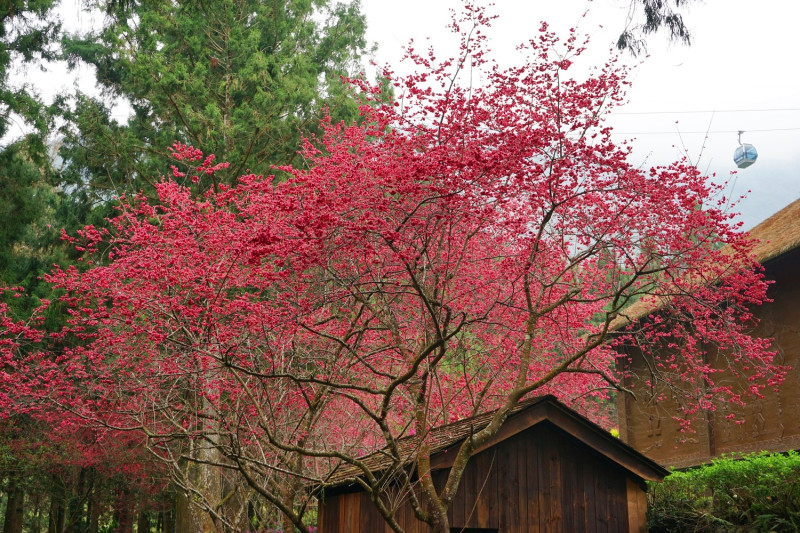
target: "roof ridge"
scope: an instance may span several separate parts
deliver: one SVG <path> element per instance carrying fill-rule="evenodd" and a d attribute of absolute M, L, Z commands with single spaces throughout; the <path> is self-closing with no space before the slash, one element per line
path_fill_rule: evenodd
<path fill-rule="evenodd" d="M 492 417 L 500 408 L 481 413 L 452 422 L 431 428 L 424 436 L 418 435 L 408 435 L 397 438 L 395 442 L 402 459 L 401 464 L 406 464 L 412 459 L 412 454 L 425 439 L 429 445 L 431 455 L 444 451 L 450 446 L 485 428 L 490 422 Z M 388 445 L 377 450 L 366 454 L 357 459 L 363 463 L 372 471 L 380 470 L 389 467 L 393 461 L 390 455 L 386 453 Z M 326 481 L 327 484 L 337 484 L 362 474 L 362 470 L 358 467 L 351 464 L 342 463 L 333 470 Z M 542 402 L 550 400 L 558 402 L 557 398 L 551 394 L 544 394 L 519 401 L 510 410 L 506 420 L 532 406 Z"/>

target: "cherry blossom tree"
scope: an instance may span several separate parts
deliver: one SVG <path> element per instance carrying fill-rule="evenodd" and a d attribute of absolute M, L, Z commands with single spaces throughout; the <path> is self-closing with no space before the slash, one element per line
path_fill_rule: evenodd
<path fill-rule="evenodd" d="M 2 299 L 25 298 L 22 288 L 0 288 L 0 452 L 0 468 L 6 500 L 4 522 L 4 532 L 21 532 L 37 526 L 26 521 L 26 505 L 35 501 L 38 507 L 49 498 L 49 519 L 57 530 L 65 530 L 66 524 L 96 530 L 103 516 L 114 517 L 122 531 L 131 531 L 138 512 L 140 521 L 150 512 L 162 510 L 156 503 L 164 499 L 164 486 L 167 480 L 162 463 L 154 461 L 142 443 L 142 435 L 130 432 L 121 433 L 99 425 L 86 425 L 86 419 L 58 409 L 44 399 L 41 391 L 53 378 L 37 375 L 41 365 L 27 366 L 43 357 L 52 358 L 58 349 L 47 340 L 45 320 L 49 302 L 45 301 L 25 321 L 15 318 L 12 305 Z M 26 492 L 37 495 L 26 499 Z"/>
<path fill-rule="evenodd" d="M 752 244 L 733 228 L 719 189 L 687 163 L 641 170 L 628 163 L 629 149 L 614 144 L 602 115 L 622 100 L 626 71 L 612 60 L 580 78 L 570 75 L 585 45 L 572 33 L 562 42 L 544 26 L 524 48 L 528 61 L 504 70 L 489 62 L 482 30 L 492 22 L 482 9 L 470 6 L 452 26 L 461 39 L 461 56 L 445 61 L 409 48 L 419 73 L 402 79 L 386 71 L 399 99 L 383 104 L 379 88 L 354 79 L 350 82 L 363 100 L 361 124 L 324 123 L 324 135 L 305 142 L 303 170 L 283 168 L 292 178 L 278 184 L 269 176 L 243 175 L 236 186 L 200 194 L 167 178 L 158 185 L 159 202 L 124 198 L 109 231 L 88 227 L 71 239 L 84 250 L 85 268 L 70 267 L 49 276 L 70 309 L 69 325 L 59 336 L 62 353 L 36 352 L 25 363 L 41 385 L 36 393 L 91 424 L 140 436 L 206 516 L 197 520 L 203 530 L 240 527 L 242 502 L 258 501 L 278 509 L 286 525 L 309 531 L 304 519 L 313 497 L 307 486 L 326 484 L 337 467 L 350 466 L 394 531 L 403 530 L 381 494 L 388 479 L 414 486 L 409 494 L 416 516 L 437 532 L 449 531 L 447 513 L 472 452 L 497 433 L 511 409 L 525 396 L 551 393 L 579 407 L 620 387 L 615 365 L 620 344 L 634 344 L 647 354 L 668 338 L 678 352 L 663 379 L 684 379 L 699 372 L 709 384 L 715 376 L 702 368 L 702 352 L 711 342 L 746 364 L 756 395 L 764 379 L 781 380 L 765 344 L 747 336 L 751 307 L 764 300 L 766 284 L 748 253 Z M 462 444 L 443 487 L 434 487 L 426 436 L 431 428 L 494 409 L 491 423 Z M 174 175 L 200 184 L 225 166 L 195 148 L 176 143 Z M 639 300 L 653 300 L 662 311 L 653 320 L 626 325 L 625 308 Z M 381 449 L 391 465 L 382 473 L 371 472 L 362 456 Z M 713 387 L 715 398 L 741 397 L 722 382 Z M 707 397 L 685 397 L 686 412 L 706 406 Z M 418 443 L 411 452 L 399 442 L 413 435 Z M 479 72 L 484 84 L 466 83 Z"/>

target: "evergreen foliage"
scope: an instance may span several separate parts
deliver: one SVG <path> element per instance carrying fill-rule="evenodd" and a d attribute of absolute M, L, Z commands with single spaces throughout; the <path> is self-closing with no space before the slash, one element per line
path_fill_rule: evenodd
<path fill-rule="evenodd" d="M 18 120 L 33 127 L 36 132 L 46 131 L 47 125 L 43 105 L 30 85 L 15 86 L 9 82 L 10 71 L 16 62 L 29 63 L 54 58 L 54 51 L 51 45 L 60 31 L 60 24 L 51 19 L 51 11 L 58 0 L 6 0 L 0 4 L 0 138 L 5 136 L 12 122 Z"/>
<path fill-rule="evenodd" d="M 228 171 L 220 173 L 210 187 L 233 182 L 245 171 L 268 174 L 273 164 L 295 164 L 302 134 L 313 133 L 328 109 L 335 118 L 356 118 L 357 108 L 340 76 L 356 73 L 362 56 L 367 50 L 364 19 L 358 2 L 344 4 L 318 0 L 247 1 L 214 3 L 158 1 L 96 2 L 92 5 L 106 8 L 109 22 L 101 31 L 82 36 L 68 36 L 63 42 L 65 56 L 72 65 L 84 63 L 95 67 L 104 99 L 78 93 L 66 118 L 69 122 L 62 153 L 66 162 L 63 182 L 89 190 L 98 200 L 107 200 L 129 191 L 153 193 L 152 185 L 169 172 L 170 148 L 175 140 L 200 147 L 222 160 L 235 162 Z M 123 124 L 112 115 L 110 101 L 129 101 L 135 114 Z"/>
<path fill-rule="evenodd" d="M 617 49 L 630 51 L 634 56 L 646 52 L 646 37 L 650 34 L 663 30 L 668 31 L 670 41 L 679 42 L 687 45 L 691 44 L 691 33 L 684 21 L 680 11 L 695 0 L 631 0 L 626 27 L 619 37 L 617 43 Z"/>

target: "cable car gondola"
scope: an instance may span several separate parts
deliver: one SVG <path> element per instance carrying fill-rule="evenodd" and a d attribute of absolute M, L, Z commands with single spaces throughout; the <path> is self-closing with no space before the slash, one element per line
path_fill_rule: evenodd
<path fill-rule="evenodd" d="M 758 155 L 757 151 L 753 145 L 741 142 L 741 136 L 744 131 L 740 130 L 738 133 L 739 144 L 734 153 L 734 162 L 736 163 L 737 167 L 741 169 L 746 168 L 753 164 L 757 159 Z"/>

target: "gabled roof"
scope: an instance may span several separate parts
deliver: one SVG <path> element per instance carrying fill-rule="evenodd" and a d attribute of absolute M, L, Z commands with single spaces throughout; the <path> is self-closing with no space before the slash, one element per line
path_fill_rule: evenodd
<path fill-rule="evenodd" d="M 761 264 L 766 263 L 800 247 L 800 198 L 760 223 L 748 232 L 749 236 L 758 241 L 753 250 L 754 259 Z M 610 325 L 610 330 L 618 330 L 664 307 L 668 302 L 668 298 L 660 298 L 655 301 L 651 298 L 644 298 L 624 309 L 616 319 Z"/>
<path fill-rule="evenodd" d="M 754 248 L 755 257 L 758 262 L 764 263 L 788 252 L 800 246 L 800 199 L 798 199 L 762 222 L 756 226 L 749 232 L 750 236 L 761 241 Z"/>
<path fill-rule="evenodd" d="M 549 423 L 566 432 L 586 446 L 644 480 L 659 481 L 669 472 L 657 463 L 640 453 L 585 417 L 561 403 L 553 395 L 546 395 L 521 402 L 513 408 L 497 435 L 476 450 L 476 454 L 540 423 Z M 487 426 L 495 412 L 489 412 L 432 429 L 426 441 L 431 448 L 431 466 L 433 470 L 449 468 L 453 463 L 459 446 L 464 440 Z M 341 486 L 349 484 L 363 472 L 358 468 L 350 465 L 344 465 L 332 473 L 327 485 Z M 392 458 L 383 450 L 361 458 L 371 472 L 381 472 L 392 465 Z M 419 436 L 399 438 L 397 447 L 406 464 L 411 464 L 421 441 Z"/>

